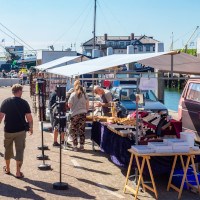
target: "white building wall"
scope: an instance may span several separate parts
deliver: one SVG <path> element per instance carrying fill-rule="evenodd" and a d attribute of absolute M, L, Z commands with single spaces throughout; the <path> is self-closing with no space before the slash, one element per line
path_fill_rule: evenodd
<path fill-rule="evenodd" d="M 164 43 L 158 42 L 159 43 L 155 43 L 155 50 L 156 54 L 158 52 L 164 52 Z"/>
<path fill-rule="evenodd" d="M 197 38 L 197 57 L 200 58 L 200 38 Z"/>
<path fill-rule="evenodd" d="M 37 60 L 41 60 L 41 64 L 43 64 L 54 60 L 65 56 L 77 56 L 77 52 L 75 51 L 47 51 L 41 50 L 37 52 Z"/>

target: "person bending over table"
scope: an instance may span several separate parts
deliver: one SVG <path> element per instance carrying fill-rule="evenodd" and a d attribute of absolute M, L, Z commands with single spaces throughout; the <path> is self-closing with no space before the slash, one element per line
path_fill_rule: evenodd
<path fill-rule="evenodd" d="M 102 107 L 103 115 L 106 116 L 112 116 L 110 108 L 112 100 L 113 100 L 112 97 L 112 95 L 110 91 L 102 88 L 99 86 L 94 86 L 94 93 L 100 96 L 102 101 L 103 102 L 99 102 L 95 104 L 95 107 Z"/>

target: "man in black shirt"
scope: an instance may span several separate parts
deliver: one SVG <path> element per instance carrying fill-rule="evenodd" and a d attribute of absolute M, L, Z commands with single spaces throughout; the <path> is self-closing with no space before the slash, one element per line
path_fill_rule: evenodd
<path fill-rule="evenodd" d="M 15 84 L 12 88 L 12 92 L 14 96 L 6 99 L 2 102 L 0 109 L 0 123 L 4 117 L 4 138 L 5 136 L 4 142 L 5 152 L 4 156 L 6 165 L 4 168 L 4 173 L 6 174 L 10 174 L 10 159 L 13 158 L 13 142 L 15 143 L 16 155 L 15 157 L 16 161 L 16 178 L 22 178 L 24 174 L 20 171 L 23 162 L 23 158 L 25 146 L 25 142 L 26 134 L 25 128 L 26 120 L 29 124 L 29 132 L 31 136 L 33 133 L 33 121 L 31 113 L 30 107 L 27 101 L 21 98 L 22 94 L 23 90 L 22 92 L 23 87 L 19 84 Z"/>

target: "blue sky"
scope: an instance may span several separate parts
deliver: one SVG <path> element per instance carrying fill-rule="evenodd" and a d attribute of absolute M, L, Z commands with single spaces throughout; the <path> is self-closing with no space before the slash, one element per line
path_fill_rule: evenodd
<path fill-rule="evenodd" d="M 7 36 L 3 31 L 17 40 L 19 40 L 6 30 L 1 24 L 5 26 L 34 49 L 46 49 L 53 44 L 56 50 L 65 49 L 72 46 L 72 50 L 80 50 L 80 44 L 92 38 L 94 8 L 94 0 L 0 0 L 0 42 L 5 38 L 5 45 L 13 45 L 15 40 Z M 136 35 L 143 35 L 152 36 L 159 41 L 164 42 L 166 52 L 171 44 L 172 32 L 174 39 L 174 48 L 182 48 L 194 31 L 196 27 L 200 25 L 200 0 L 113 0 L 97 0 L 97 12 L 96 35 L 104 35 L 105 32 L 109 35 L 120 36 L 129 35 L 133 33 Z M 195 45 L 196 39 L 199 35 L 200 29 L 198 29 L 191 40 Z M 15 45 L 20 45 L 16 40 Z"/>

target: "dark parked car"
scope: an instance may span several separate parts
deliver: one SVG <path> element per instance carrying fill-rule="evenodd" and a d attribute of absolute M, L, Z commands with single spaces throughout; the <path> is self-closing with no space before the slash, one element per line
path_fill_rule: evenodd
<path fill-rule="evenodd" d="M 6 73 L 11 71 L 12 70 L 16 70 L 14 71 L 18 72 L 18 66 L 17 65 L 13 65 L 9 63 L 4 63 L 6 64 L 1 64 L 0 69 L 0 71 L 4 70 Z"/>
<path fill-rule="evenodd" d="M 10 72 L 12 68 L 12 65 L 8 63 L 4 63 L 6 64 L 1 64 L 0 69 L 0 71 L 4 70 L 6 72 Z"/>
<path fill-rule="evenodd" d="M 117 87 L 113 87 L 111 90 L 112 96 L 113 94 L 113 99 L 117 99 L 115 100 L 118 101 L 117 108 L 119 112 L 120 117 L 124 117 L 136 110 L 136 101 L 135 103 L 136 97 L 136 85 L 121 85 Z M 144 104 L 139 104 L 139 108 L 143 108 L 146 111 L 150 111 L 154 112 L 163 111 L 167 113 L 168 113 L 168 111 L 164 104 L 163 104 L 157 100 L 156 96 L 152 90 L 142 90 L 141 89 L 140 94 L 143 94 L 144 100 Z"/>

